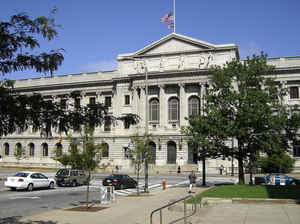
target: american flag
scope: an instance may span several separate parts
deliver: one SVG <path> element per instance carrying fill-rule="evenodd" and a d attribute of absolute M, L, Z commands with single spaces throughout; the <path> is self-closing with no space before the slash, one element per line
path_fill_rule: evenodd
<path fill-rule="evenodd" d="M 168 29 L 170 29 L 174 28 L 174 23 L 170 23 L 169 25 L 168 23 Z"/>
<path fill-rule="evenodd" d="M 160 21 L 163 22 L 167 22 L 174 21 L 174 17 L 172 12 L 168 12 L 170 13 L 166 14 L 162 17 L 161 17 Z"/>

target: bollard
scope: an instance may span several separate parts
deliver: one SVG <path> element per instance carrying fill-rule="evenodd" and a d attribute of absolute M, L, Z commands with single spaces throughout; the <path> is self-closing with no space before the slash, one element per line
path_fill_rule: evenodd
<path fill-rule="evenodd" d="M 162 182 L 162 189 L 165 190 L 166 188 L 166 181 L 164 179 Z"/>

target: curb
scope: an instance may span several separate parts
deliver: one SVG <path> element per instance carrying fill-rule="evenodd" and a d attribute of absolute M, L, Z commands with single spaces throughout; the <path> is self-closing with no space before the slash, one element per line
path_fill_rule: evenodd
<path fill-rule="evenodd" d="M 198 213 L 202 207 L 210 207 L 222 204 L 299 204 L 300 200 L 288 199 L 270 199 L 250 198 L 217 198 L 203 197 L 200 204 L 196 204 L 196 209 Z M 184 210 L 184 204 L 182 203 L 178 203 L 168 208 L 169 211 L 179 212 L 183 212 Z M 186 204 L 186 209 L 189 213 L 193 211 L 193 204 Z"/>
<path fill-rule="evenodd" d="M 200 207 L 214 206 L 220 204 L 299 204 L 300 202 L 300 200 L 290 199 L 272 199 L 252 198 L 213 198 L 205 197 L 201 199 Z"/>

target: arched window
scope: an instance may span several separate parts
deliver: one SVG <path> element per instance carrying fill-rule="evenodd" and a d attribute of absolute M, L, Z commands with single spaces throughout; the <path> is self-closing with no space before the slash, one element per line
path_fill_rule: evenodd
<path fill-rule="evenodd" d="M 194 115 L 200 114 L 200 101 L 198 97 L 194 96 L 193 96 L 189 98 L 188 105 L 188 112 L 189 116 Z"/>
<path fill-rule="evenodd" d="M 10 152 L 9 145 L 8 143 L 4 143 L 4 154 L 5 156 L 9 156 L 9 152 L 10 154 L 9 150 Z"/>
<path fill-rule="evenodd" d="M 169 121 L 178 121 L 179 119 L 179 100 L 176 98 L 171 98 L 168 103 L 168 107 Z"/>
<path fill-rule="evenodd" d="M 47 143 L 43 143 L 42 146 L 42 153 L 43 157 L 48 157 L 48 144 Z"/>
<path fill-rule="evenodd" d="M 35 147 L 33 143 L 29 143 L 28 145 L 29 151 L 29 155 L 30 157 L 34 157 L 35 151 Z"/>
<path fill-rule="evenodd" d="M 108 158 L 109 156 L 109 145 L 107 143 L 103 142 L 102 145 L 103 146 L 102 153 L 102 158 Z"/>
<path fill-rule="evenodd" d="M 157 122 L 159 121 L 159 117 L 160 107 L 158 99 L 152 99 L 151 101 L 150 99 L 149 106 L 149 120 L 152 121 Z"/>

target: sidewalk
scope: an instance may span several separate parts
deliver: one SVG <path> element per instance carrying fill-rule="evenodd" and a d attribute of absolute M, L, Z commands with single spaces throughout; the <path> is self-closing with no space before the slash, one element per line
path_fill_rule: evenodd
<path fill-rule="evenodd" d="M 108 206 L 109 208 L 96 212 L 78 212 L 61 210 L 54 210 L 34 216 L 25 218 L 19 221 L 28 222 L 46 222 L 60 224 L 79 224 L 86 223 L 84 224 L 93 223 L 102 224 L 106 223 L 113 224 L 150 224 L 150 215 L 152 211 L 164 205 L 173 200 L 176 200 L 187 195 L 187 188 L 179 187 L 175 187 L 173 188 L 167 188 L 166 190 L 156 189 L 150 192 L 150 196 L 138 197 L 117 197 L 116 202 L 106 205 L 98 205 L 101 206 Z M 163 212 L 163 216 L 166 224 L 166 218 L 168 221 L 172 218 L 176 219 L 183 215 L 183 212 L 175 212 L 165 209 Z M 196 188 L 194 192 L 199 193 L 208 188 Z M 154 218 L 153 223 L 158 223 L 159 217 L 157 214 Z"/>
<path fill-rule="evenodd" d="M 109 208 L 96 212 L 81 212 L 67 211 L 60 209 L 51 211 L 30 217 L 22 218 L 21 222 L 27 223 L 72 224 L 92 223 L 103 224 L 150 224 L 150 215 L 153 210 L 165 205 L 169 202 L 183 197 L 187 195 L 187 187 L 174 187 L 164 190 L 160 189 L 156 189 L 150 192 L 150 196 L 138 197 L 117 197 L 116 202 L 111 204 L 105 205 L 100 204 L 97 206 L 104 206 Z M 188 223 L 198 224 L 202 223 L 209 224 L 252 224 L 256 223 L 271 224 L 300 224 L 300 204 L 231 204 L 227 203 L 225 204 L 218 204 L 214 206 L 205 207 L 198 210 L 196 215 L 190 218 Z M 163 224 L 167 223 L 182 216 L 183 214 L 182 209 L 163 209 Z M 154 217 L 153 224 L 159 224 L 159 212 Z M 196 193 L 200 193 L 208 188 L 196 187 Z"/>

